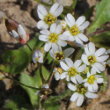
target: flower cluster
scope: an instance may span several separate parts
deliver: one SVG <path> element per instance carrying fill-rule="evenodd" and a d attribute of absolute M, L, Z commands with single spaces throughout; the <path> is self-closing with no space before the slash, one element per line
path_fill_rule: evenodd
<path fill-rule="evenodd" d="M 72 14 L 68 13 L 64 19 L 63 21 L 59 16 L 62 14 L 63 10 L 63 6 L 57 3 L 56 3 L 48 10 L 42 5 L 38 5 L 37 13 L 40 20 L 37 24 L 37 28 L 41 30 L 40 31 L 39 40 L 44 42 L 44 47 L 43 47 L 45 52 L 49 52 L 51 57 L 59 63 L 59 67 L 55 67 L 53 71 L 54 72 L 54 76 L 56 80 L 62 80 L 62 79 L 67 81 L 68 85 L 67 85 L 70 90 L 74 92 L 70 99 L 72 101 L 76 101 L 77 106 L 81 106 L 85 98 L 96 98 L 98 90 L 99 90 L 100 84 L 104 83 L 104 78 L 102 74 L 105 70 L 106 64 L 106 62 L 108 58 L 109 57 L 105 48 L 96 49 L 95 44 L 89 41 L 88 37 L 84 34 L 84 30 L 88 27 L 89 23 L 84 16 L 79 17 L 76 21 L 74 17 Z M 80 58 L 80 59 L 75 60 L 75 61 L 71 59 L 71 55 L 74 53 L 75 49 L 71 47 L 68 43 L 69 42 L 70 42 L 79 46 L 83 49 L 83 53 Z M 33 56 L 33 59 L 34 63 L 39 62 L 39 63 L 43 63 L 43 54 L 40 50 L 36 50 Z"/>

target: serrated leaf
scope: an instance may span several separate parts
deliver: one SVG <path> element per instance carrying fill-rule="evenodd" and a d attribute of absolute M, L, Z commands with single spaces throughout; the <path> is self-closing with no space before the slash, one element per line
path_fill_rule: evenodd
<path fill-rule="evenodd" d="M 91 26 L 89 27 L 88 32 L 89 33 L 93 32 L 103 24 L 104 24 L 109 21 L 110 21 L 110 0 L 102 0 L 101 2 L 96 5 L 96 14 L 95 19 Z"/>

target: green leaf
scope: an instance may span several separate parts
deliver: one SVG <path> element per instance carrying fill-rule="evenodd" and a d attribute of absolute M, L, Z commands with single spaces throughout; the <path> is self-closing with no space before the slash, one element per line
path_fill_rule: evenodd
<path fill-rule="evenodd" d="M 39 88 L 40 84 L 41 83 L 37 83 L 40 81 L 38 77 L 36 75 L 33 77 L 32 77 L 27 74 L 21 74 L 20 78 L 20 82 L 26 85 L 31 86 L 37 88 Z M 38 104 L 38 95 L 37 94 L 38 90 L 37 90 L 23 86 L 22 86 L 26 91 L 28 94 L 30 98 L 30 100 L 33 106 L 37 106 Z"/>
<path fill-rule="evenodd" d="M 32 107 L 30 103 L 28 103 L 27 98 L 26 100 L 26 96 L 25 98 L 22 94 L 17 94 L 19 93 L 15 94 L 11 94 L 8 98 L 8 100 L 6 100 L 3 106 L 4 109 L 13 110 L 26 110 L 30 108 L 31 110 L 32 108 Z M 23 90 L 23 92 L 24 92 L 24 91 Z"/>
<path fill-rule="evenodd" d="M 32 56 L 34 49 L 41 47 L 42 43 L 43 42 L 39 42 L 38 37 L 38 35 L 35 36 L 37 37 L 35 37 L 31 40 L 28 42 L 28 44 L 33 51 L 31 51 L 27 45 L 25 45 L 20 48 L 16 50 L 10 50 L 6 51 L 0 56 L 1 62 L 0 66 L 0 70 L 6 72 L 14 74 L 18 74 L 22 72 L 27 66 L 31 60 L 32 58 Z"/>
<path fill-rule="evenodd" d="M 94 21 L 92 25 L 89 27 L 88 32 L 89 33 L 93 32 L 102 25 L 109 21 L 110 21 L 110 0 L 102 0 L 101 2 L 96 5 L 96 16 Z"/>
<path fill-rule="evenodd" d="M 44 104 L 44 108 L 47 110 L 58 110 L 58 109 L 60 106 L 59 102 L 63 99 L 66 98 L 72 94 L 73 93 L 69 90 L 66 90 L 65 92 L 57 96 L 51 96 L 46 100 Z"/>
<path fill-rule="evenodd" d="M 30 61 L 31 59 L 31 53 L 27 46 L 23 46 L 25 47 L 22 47 L 17 50 L 12 50 L 14 51 L 11 50 L 7 51 L 3 54 L 0 56 L 0 58 L 2 61 L 0 62 L 2 62 L 0 66 L 0 70 L 4 71 L 5 72 L 16 74 L 19 73 L 24 70 Z"/>
<path fill-rule="evenodd" d="M 110 47 L 110 32 L 106 32 L 92 37 L 91 36 L 90 41 L 91 41 L 95 43 L 97 47 L 104 47 L 109 49 Z"/>
<path fill-rule="evenodd" d="M 50 72 L 45 68 L 47 67 L 42 66 L 41 70 L 42 68 L 42 73 L 45 80 L 47 80 L 49 78 L 50 74 Z"/>

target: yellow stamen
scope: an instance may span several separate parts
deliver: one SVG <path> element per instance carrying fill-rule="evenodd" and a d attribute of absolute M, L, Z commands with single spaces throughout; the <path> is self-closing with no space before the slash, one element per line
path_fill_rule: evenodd
<path fill-rule="evenodd" d="M 88 60 L 90 64 L 94 64 L 96 61 L 96 57 L 94 56 L 90 56 L 89 55 Z"/>
<path fill-rule="evenodd" d="M 69 29 L 69 30 L 73 36 L 74 36 L 80 33 L 80 32 L 77 26 L 75 25 L 73 26 Z"/>
<path fill-rule="evenodd" d="M 62 75 L 63 71 L 61 68 L 57 68 L 57 72 L 58 71 L 60 75 L 61 73 Z"/>
<path fill-rule="evenodd" d="M 58 34 L 54 33 L 51 33 L 48 38 L 50 42 L 55 43 L 58 41 Z"/>
<path fill-rule="evenodd" d="M 78 74 L 77 70 L 75 68 L 71 67 L 68 71 L 69 76 L 74 76 Z"/>
<path fill-rule="evenodd" d="M 46 24 L 50 25 L 54 23 L 57 19 L 55 16 L 49 13 L 49 14 L 46 15 L 44 19 L 44 20 L 46 23 Z"/>
<path fill-rule="evenodd" d="M 96 79 L 94 75 L 92 75 L 88 78 L 87 82 L 90 84 L 93 84 Z"/>
<path fill-rule="evenodd" d="M 77 88 L 77 92 L 81 94 L 85 94 L 87 92 L 87 88 L 86 88 L 82 85 L 78 85 Z"/>
<path fill-rule="evenodd" d="M 62 52 L 57 52 L 55 55 L 55 56 L 57 60 L 61 60 L 64 59 L 64 53 Z"/>

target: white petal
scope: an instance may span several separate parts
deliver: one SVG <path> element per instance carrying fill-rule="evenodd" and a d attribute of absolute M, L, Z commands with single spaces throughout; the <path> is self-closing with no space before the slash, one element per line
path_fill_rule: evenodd
<path fill-rule="evenodd" d="M 44 41 L 48 41 L 48 36 L 44 35 L 40 35 L 39 38 L 39 40 Z"/>
<path fill-rule="evenodd" d="M 78 69 L 78 72 L 82 72 L 86 69 L 86 65 L 83 64 L 83 65 L 76 69 Z"/>
<path fill-rule="evenodd" d="M 77 84 L 77 82 L 75 77 L 71 77 L 71 81 L 76 84 Z"/>
<path fill-rule="evenodd" d="M 88 44 L 87 46 L 86 44 L 84 49 L 87 56 L 88 54 L 88 57 L 91 53 L 89 51 Z"/>
<path fill-rule="evenodd" d="M 93 87 L 94 92 L 97 92 L 98 88 L 98 86 L 96 82 L 95 84 L 94 82 Z"/>
<path fill-rule="evenodd" d="M 44 35 L 49 35 L 51 33 L 47 30 L 43 30 L 39 32 Z"/>
<path fill-rule="evenodd" d="M 59 80 L 60 78 L 60 74 L 57 72 L 54 74 L 55 80 Z"/>
<path fill-rule="evenodd" d="M 81 58 L 83 62 L 87 65 L 89 65 L 88 59 L 86 55 L 84 53 Z"/>
<path fill-rule="evenodd" d="M 91 42 L 88 44 L 89 48 L 89 52 L 92 54 L 96 53 L 95 52 L 95 47 L 94 43 Z"/>
<path fill-rule="evenodd" d="M 63 79 L 67 77 L 67 72 L 63 72 L 60 76 L 61 79 Z"/>
<path fill-rule="evenodd" d="M 58 44 L 63 47 L 65 47 L 67 44 L 68 43 L 62 40 L 58 40 Z"/>
<path fill-rule="evenodd" d="M 69 57 L 72 53 L 73 55 L 73 52 L 76 50 L 73 48 L 68 48 L 64 50 L 64 53 L 65 57 Z"/>
<path fill-rule="evenodd" d="M 80 94 L 78 97 L 77 102 L 77 106 L 81 106 L 83 104 L 84 100 L 84 96 Z"/>
<path fill-rule="evenodd" d="M 102 56 L 100 55 L 105 54 L 106 50 L 105 48 L 101 48 L 97 50 L 95 54 L 97 56 Z"/>
<path fill-rule="evenodd" d="M 66 58 L 65 61 L 68 66 L 69 67 L 75 66 L 73 64 L 73 62 L 70 58 Z"/>
<path fill-rule="evenodd" d="M 79 27 L 83 22 L 84 24 L 85 18 L 85 16 L 83 16 L 79 17 L 76 21 L 76 23 Z"/>
<path fill-rule="evenodd" d="M 53 33 L 54 33 L 57 27 L 57 25 L 55 23 L 51 25 L 50 28 L 50 32 Z"/>
<path fill-rule="evenodd" d="M 109 56 L 107 55 L 103 56 L 102 56 L 95 58 L 99 61 L 97 62 L 103 62 L 109 58 Z"/>
<path fill-rule="evenodd" d="M 42 5 L 38 5 L 38 7 L 37 12 L 40 19 L 41 19 L 45 18 L 43 17 L 47 15 L 47 11 L 45 7 Z"/>
<path fill-rule="evenodd" d="M 90 23 L 88 21 L 84 22 L 80 27 L 79 25 L 79 30 L 83 31 L 85 29 L 89 26 Z"/>
<path fill-rule="evenodd" d="M 77 43 L 83 45 L 83 44 L 82 40 L 77 37 L 79 36 L 75 36 L 75 39 Z"/>
<path fill-rule="evenodd" d="M 56 49 L 58 49 L 58 45 L 54 43 L 52 43 L 52 48 L 55 52 Z"/>
<path fill-rule="evenodd" d="M 67 14 L 67 17 L 65 17 L 65 20 L 67 24 L 71 27 L 75 24 L 75 19 L 71 14 Z"/>
<path fill-rule="evenodd" d="M 75 41 L 75 40 L 74 36 L 70 36 L 66 39 L 69 41 Z"/>
<path fill-rule="evenodd" d="M 95 63 L 94 66 L 100 71 L 104 71 L 105 70 L 105 66 L 100 63 Z"/>
<path fill-rule="evenodd" d="M 88 39 L 84 34 L 80 33 L 81 34 L 78 34 L 79 37 L 82 41 L 87 42 L 88 40 Z"/>
<path fill-rule="evenodd" d="M 65 31 L 63 34 L 67 36 L 71 36 L 70 32 L 69 31 Z"/>
<path fill-rule="evenodd" d="M 79 75 L 77 75 L 75 76 L 78 82 L 78 84 L 81 84 L 83 82 L 83 78 Z"/>
<path fill-rule="evenodd" d="M 18 33 L 14 30 L 13 29 L 11 33 L 10 31 L 11 36 L 15 38 L 19 38 L 19 37 Z"/>
<path fill-rule="evenodd" d="M 102 78 L 97 78 L 97 83 L 101 84 L 102 83 L 104 82 L 104 79 Z"/>
<path fill-rule="evenodd" d="M 44 47 L 44 49 L 46 52 L 50 50 L 51 46 L 51 43 L 46 43 Z"/>
<path fill-rule="evenodd" d="M 67 85 L 70 90 L 75 91 L 76 90 L 76 86 L 70 83 Z"/>
<path fill-rule="evenodd" d="M 55 58 L 55 54 L 53 49 L 51 49 L 50 52 L 49 52 L 51 57 Z"/>
<path fill-rule="evenodd" d="M 57 3 L 56 3 L 51 7 L 50 12 L 51 13 L 55 16 L 57 17 L 58 16 L 63 12 L 63 6 Z"/>
<path fill-rule="evenodd" d="M 82 61 L 80 60 L 76 60 L 74 64 L 74 67 L 77 68 L 81 65 Z"/>
<path fill-rule="evenodd" d="M 18 34 L 21 36 L 25 36 L 26 34 L 25 30 L 24 29 L 20 24 L 18 27 Z"/>
<path fill-rule="evenodd" d="M 60 34 L 62 31 L 62 26 L 60 25 L 59 24 L 56 28 L 55 33 Z"/>
<path fill-rule="evenodd" d="M 43 63 L 43 56 L 40 56 L 39 60 L 38 61 L 39 63 Z"/>
<path fill-rule="evenodd" d="M 69 67 L 62 61 L 61 60 L 60 65 L 66 72 L 69 68 Z"/>
<path fill-rule="evenodd" d="M 78 97 L 78 93 L 74 93 L 71 97 L 70 100 L 72 101 L 76 101 Z"/>
<path fill-rule="evenodd" d="M 44 21 L 40 20 L 37 24 L 37 28 L 40 29 L 47 29 L 48 27 L 48 26 Z"/>
<path fill-rule="evenodd" d="M 96 94 L 91 92 L 87 92 L 85 95 L 87 96 L 85 97 L 92 98 L 97 98 L 99 96 Z"/>

